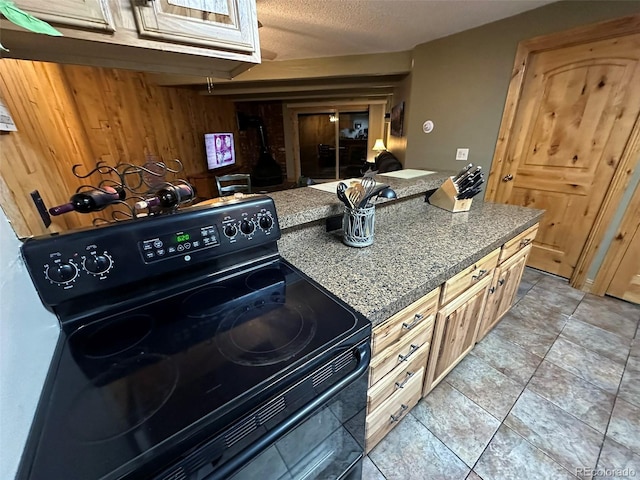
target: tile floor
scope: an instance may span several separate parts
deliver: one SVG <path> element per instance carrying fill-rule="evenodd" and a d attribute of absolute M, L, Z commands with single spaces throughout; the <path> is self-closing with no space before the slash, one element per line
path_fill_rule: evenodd
<path fill-rule="evenodd" d="M 518 302 L 493 331 L 424 399 L 398 425 L 365 459 L 363 480 L 428 479 L 548 479 L 640 477 L 640 306 L 609 298 L 600 298 L 571 288 L 565 280 L 527 268 L 518 293 Z"/>

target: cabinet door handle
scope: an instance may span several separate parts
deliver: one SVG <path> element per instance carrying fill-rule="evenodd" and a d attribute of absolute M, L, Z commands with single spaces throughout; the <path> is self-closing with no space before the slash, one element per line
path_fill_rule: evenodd
<path fill-rule="evenodd" d="M 523 248 L 530 244 L 532 241 L 532 239 L 528 238 L 524 239 L 520 242 L 520 248 Z"/>
<path fill-rule="evenodd" d="M 400 420 L 404 411 L 408 409 L 408 405 L 402 404 L 401 403 L 401 407 L 396 414 L 392 414 L 390 417 L 392 423 L 396 422 Z"/>
<path fill-rule="evenodd" d="M 512 180 L 513 180 L 513 178 L 512 174 L 508 174 L 502 178 L 503 183 L 504 182 L 508 182 Z"/>
<path fill-rule="evenodd" d="M 404 323 L 403 322 L 402 327 L 408 330 L 411 330 L 418 322 L 424 318 L 424 315 L 418 313 L 416 314 L 415 314 L 414 318 L 411 323 Z"/>
<path fill-rule="evenodd" d="M 418 345 L 411 344 L 411 346 L 409 352 L 405 355 L 399 355 L 400 362 L 403 362 L 407 360 L 419 347 Z"/>
<path fill-rule="evenodd" d="M 489 290 L 490 294 L 494 294 L 496 290 L 496 288 L 492 286 Z"/>
<path fill-rule="evenodd" d="M 505 283 L 505 279 L 501 279 L 498 281 L 498 285 L 501 286 Z"/>
<path fill-rule="evenodd" d="M 395 382 L 395 386 L 400 389 L 404 388 L 404 387 L 409 380 L 414 376 L 415 372 L 408 372 L 407 371 L 405 380 L 400 383 L 399 382 Z"/>
<path fill-rule="evenodd" d="M 472 278 L 473 281 L 477 281 L 481 279 L 488 274 L 488 270 L 480 269 L 482 270 L 479 270 L 477 275 L 473 275 Z"/>

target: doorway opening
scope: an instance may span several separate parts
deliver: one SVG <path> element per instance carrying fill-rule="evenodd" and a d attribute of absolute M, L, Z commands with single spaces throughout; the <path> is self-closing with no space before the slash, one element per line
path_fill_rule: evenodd
<path fill-rule="evenodd" d="M 300 170 L 302 176 L 317 179 L 331 179 L 344 178 L 348 176 L 358 176 L 367 156 L 369 121 L 369 109 L 357 111 L 336 111 L 328 113 L 298 113 L 298 119 Z"/>

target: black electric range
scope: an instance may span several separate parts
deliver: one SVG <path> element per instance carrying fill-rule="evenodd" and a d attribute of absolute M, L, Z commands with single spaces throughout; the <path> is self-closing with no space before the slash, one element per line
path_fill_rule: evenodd
<path fill-rule="evenodd" d="M 330 404 L 351 384 L 366 384 L 370 323 L 278 256 L 276 241 L 280 235 L 274 204 L 269 197 L 254 196 L 220 202 L 216 207 L 196 207 L 181 213 L 30 240 L 23 245 L 23 256 L 43 302 L 59 316 L 62 332 L 17 477 L 30 479 L 227 478 L 314 415 Z M 361 440 L 347 439 L 353 455 L 339 460 L 352 470 L 362 456 Z M 345 409 L 339 422 L 346 425 L 365 404 L 362 394 L 355 408 Z M 321 447 L 309 444 L 288 467 L 289 475 L 310 451 Z"/>

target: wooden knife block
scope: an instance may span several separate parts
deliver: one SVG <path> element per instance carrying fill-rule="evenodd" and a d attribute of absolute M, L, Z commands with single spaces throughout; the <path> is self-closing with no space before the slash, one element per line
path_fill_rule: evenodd
<path fill-rule="evenodd" d="M 451 212 L 462 212 L 469 211 L 472 203 L 472 198 L 466 199 L 456 199 L 458 192 L 453 181 L 453 177 L 449 177 L 429 198 L 429 203 L 433 205 Z"/>

